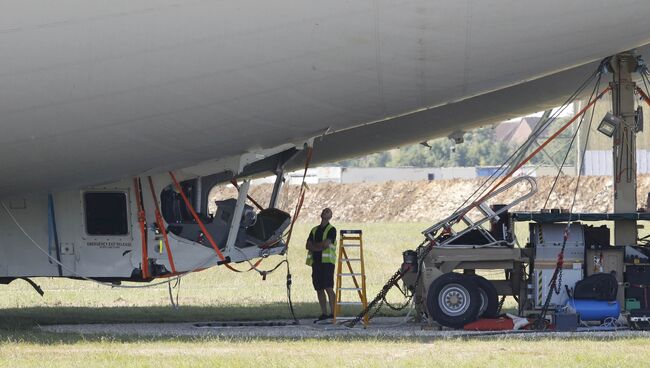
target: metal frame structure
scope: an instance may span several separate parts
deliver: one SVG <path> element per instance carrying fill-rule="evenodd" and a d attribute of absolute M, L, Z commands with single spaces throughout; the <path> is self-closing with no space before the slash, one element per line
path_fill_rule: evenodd
<path fill-rule="evenodd" d="M 505 280 L 491 281 L 499 295 L 507 295 L 516 296 L 520 314 L 540 314 L 538 306 L 530 302 L 534 297 L 530 294 L 529 285 L 532 281 L 532 268 L 536 256 L 534 247 L 524 248 L 515 248 L 505 242 L 498 242 L 481 226 L 487 221 L 499 221 L 499 216 L 530 197 L 537 191 L 536 181 L 531 178 L 516 178 L 480 200 L 456 211 L 452 215 L 423 231 L 429 245 L 420 247 L 418 272 L 408 272 L 402 277 L 407 287 L 413 288 L 417 318 L 428 314 L 429 322 L 433 322 L 431 314 L 427 309 L 427 295 L 435 280 L 447 273 L 458 271 L 466 275 L 473 275 L 478 270 L 504 270 L 508 276 Z M 607 64 L 613 75 L 611 83 L 613 114 L 621 118 L 622 122 L 616 129 L 613 136 L 614 186 L 614 214 L 602 214 L 603 219 L 610 218 L 614 221 L 614 245 L 618 246 L 637 245 L 637 219 L 633 216 L 636 212 L 636 133 L 639 128 L 636 124 L 635 97 L 636 85 L 630 75 L 638 69 L 638 56 L 633 52 L 627 52 L 612 57 Z M 492 212 L 486 201 L 524 181 L 528 182 L 531 188 L 528 193 L 497 210 Z M 456 245 L 451 243 L 473 230 L 477 230 L 497 246 L 492 247 L 475 244 Z M 472 220 L 466 215 L 476 208 L 483 216 L 478 220 Z M 624 270 L 624 258 L 609 265 L 611 269 Z M 461 222 L 466 226 L 460 231 L 453 230 L 453 225 Z M 568 218 L 559 221 L 576 221 L 568 213 Z M 588 214 L 589 217 L 598 218 L 598 214 Z M 585 268 L 580 268 L 587 274 L 592 274 Z M 440 234 L 448 234 L 441 241 Z M 622 282 L 622 275 L 618 275 L 619 282 Z M 617 299 L 621 299 L 621 292 Z"/>

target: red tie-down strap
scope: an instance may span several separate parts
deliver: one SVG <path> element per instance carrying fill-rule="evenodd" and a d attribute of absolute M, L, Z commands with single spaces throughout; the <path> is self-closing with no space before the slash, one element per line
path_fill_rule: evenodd
<path fill-rule="evenodd" d="M 168 236 L 164 221 L 162 217 L 156 195 L 156 193 L 152 178 L 149 175 L 148 180 L 150 189 L 155 207 L 155 212 L 156 222 L 160 231 L 162 235 L 171 269 L 172 274 L 176 274 L 176 270 L 171 249 L 169 243 Z"/>
<path fill-rule="evenodd" d="M 136 199 L 138 214 L 138 219 L 140 230 L 141 235 L 142 249 L 141 253 L 142 257 L 141 263 L 142 275 L 143 279 L 149 278 L 148 261 L 148 254 L 146 224 L 146 215 L 143 207 L 142 200 L 142 195 L 141 184 L 140 179 L 136 177 L 137 178 L 133 178 L 134 188 Z"/>
<path fill-rule="evenodd" d="M 226 262 L 228 262 L 220 250 L 215 241 L 211 235 L 207 230 L 203 222 L 199 217 L 185 194 L 182 189 L 174 174 L 170 170 L 169 174 L 177 191 L 178 191 L 186 206 L 186 207 L 193 217 L 196 222 L 199 226 L 203 234 L 210 244 L 215 251 L 218 257 L 229 270 L 236 272 L 246 272 L 251 270 L 258 266 L 262 262 L 263 258 L 261 258 L 249 269 L 245 271 L 239 270 L 231 266 Z"/>

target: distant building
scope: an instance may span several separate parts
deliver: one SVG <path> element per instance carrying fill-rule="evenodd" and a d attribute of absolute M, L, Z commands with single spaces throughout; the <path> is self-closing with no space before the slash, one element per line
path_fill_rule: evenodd
<path fill-rule="evenodd" d="M 341 183 L 379 182 L 396 181 L 440 180 L 451 179 L 468 179 L 476 177 L 476 169 L 472 167 L 429 168 L 401 167 L 395 168 L 343 168 L 341 172 Z"/>
<path fill-rule="evenodd" d="M 305 179 L 306 184 L 333 183 L 376 183 L 392 181 L 425 181 L 459 179 L 469 179 L 489 176 L 498 171 L 499 167 L 465 167 L 431 168 L 402 167 L 392 168 L 365 168 L 319 167 L 308 169 Z M 553 175 L 557 174 L 557 168 L 544 166 L 538 167 L 531 167 L 525 166 L 516 172 L 514 176 L 527 175 L 534 176 Z M 299 185 L 302 181 L 304 170 L 299 170 L 287 174 L 285 183 L 291 185 Z M 273 183 L 275 177 L 271 176 L 265 178 L 255 179 L 252 184 Z M 565 167 L 565 173 L 571 174 L 575 171 L 573 167 Z"/>
<path fill-rule="evenodd" d="M 497 141 L 504 142 L 513 145 L 518 146 L 526 141 L 539 121 L 541 117 L 524 117 L 517 121 L 509 121 L 498 124 L 495 128 L 494 134 Z"/>
<path fill-rule="evenodd" d="M 600 133 L 593 127 L 590 130 L 588 124 L 582 124 L 578 138 L 579 146 L 582 150 L 586 141 L 587 146 L 582 167 L 582 174 L 587 175 L 600 175 L 613 176 L 613 160 L 612 151 L 613 139 Z M 641 174 L 650 173 L 650 129 L 646 129 L 638 133 L 636 139 L 636 165 L 637 173 Z M 602 99 L 596 104 L 596 108 L 592 119 L 594 126 L 600 122 L 606 113 L 612 111 L 611 101 L 608 99 Z M 578 161 L 582 155 L 577 155 Z"/>

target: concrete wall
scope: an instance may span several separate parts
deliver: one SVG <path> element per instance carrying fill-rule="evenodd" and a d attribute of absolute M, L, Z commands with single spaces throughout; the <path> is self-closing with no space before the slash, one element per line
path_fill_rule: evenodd
<path fill-rule="evenodd" d="M 585 153 L 584 168 L 584 175 L 606 175 L 610 176 L 613 175 L 613 160 L 611 148 L 610 150 L 589 150 Z M 640 174 L 650 173 L 650 150 L 642 149 L 637 149 L 637 173 Z"/>
<path fill-rule="evenodd" d="M 341 183 L 348 183 L 373 182 L 398 181 L 438 180 L 447 179 L 462 178 L 467 179 L 476 177 L 476 169 L 472 167 L 433 168 L 432 168 L 343 168 L 341 174 Z"/>
<path fill-rule="evenodd" d="M 611 101 L 610 98 L 611 94 L 606 94 L 605 97 L 596 104 L 596 109 L 593 118 L 592 126 L 588 143 L 588 150 L 599 151 L 604 150 L 608 150 L 611 152 L 613 143 L 611 138 L 604 135 L 596 130 L 599 124 L 606 113 L 612 111 Z M 637 134 L 637 149 L 650 149 L 650 129 L 649 125 L 650 119 L 650 109 L 647 105 L 642 104 L 644 115 L 644 120 L 645 124 L 644 131 Z M 587 114 L 581 130 L 580 141 L 585 142 L 589 120 L 591 113 L 591 111 Z M 583 146 L 584 142 L 580 144 Z"/>
<path fill-rule="evenodd" d="M 392 168 L 352 168 L 330 167 L 309 168 L 305 180 L 307 184 L 332 183 L 377 183 L 391 181 L 417 181 L 463 179 L 470 179 L 482 176 L 487 176 L 497 168 L 495 167 L 462 167 L 440 168 L 416 168 L 412 167 Z M 535 176 L 554 175 L 558 172 L 556 167 L 523 167 L 515 175 L 528 175 Z M 302 182 L 303 170 L 297 170 L 286 175 L 286 183 L 290 185 L 298 185 Z M 275 177 L 270 177 L 254 180 L 252 184 L 274 183 Z M 565 174 L 572 175 L 575 171 L 573 167 L 564 167 Z"/>
<path fill-rule="evenodd" d="M 307 174 L 304 181 L 308 184 L 329 183 L 327 182 L 340 183 L 341 181 L 341 177 L 342 167 L 317 167 L 307 169 Z M 286 177 L 286 183 L 293 185 L 299 185 L 302 181 L 304 170 L 299 170 L 289 173 Z"/>

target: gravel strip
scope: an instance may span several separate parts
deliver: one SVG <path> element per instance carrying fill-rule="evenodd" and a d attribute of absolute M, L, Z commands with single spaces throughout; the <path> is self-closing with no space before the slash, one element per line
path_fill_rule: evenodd
<path fill-rule="evenodd" d="M 101 335 L 114 336 L 125 335 L 155 337 L 179 337 L 194 336 L 238 338 L 272 338 L 295 339 L 318 338 L 414 338 L 426 340 L 468 338 L 503 339 L 509 338 L 531 340 L 543 338 L 585 338 L 608 339 L 637 337 L 650 338 L 650 331 L 635 331 L 626 329 L 614 331 L 574 332 L 539 332 L 523 331 L 489 332 L 450 330 L 425 329 L 418 323 L 403 323 L 403 318 L 378 317 L 372 321 L 368 329 L 360 326 L 351 329 L 346 327 L 327 324 L 314 324 L 312 320 L 301 320 L 299 325 L 281 325 L 289 321 L 264 321 L 275 322 L 276 326 L 251 326 L 249 321 L 246 326 L 211 327 L 198 327 L 193 323 L 153 323 L 107 324 L 52 325 L 39 327 L 42 331 L 60 333 L 72 333 L 86 335 Z M 214 322 L 218 325 L 225 322 Z"/>

